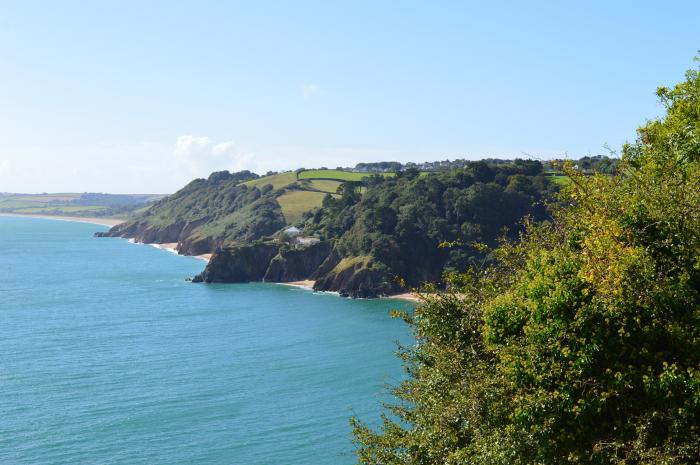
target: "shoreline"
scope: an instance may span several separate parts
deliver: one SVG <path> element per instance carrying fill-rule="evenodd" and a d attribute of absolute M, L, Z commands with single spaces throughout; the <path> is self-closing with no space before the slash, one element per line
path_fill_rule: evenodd
<path fill-rule="evenodd" d="M 162 244 L 154 243 L 145 244 L 156 248 L 162 250 L 179 255 L 185 257 L 190 257 L 209 262 L 212 254 L 210 253 L 206 254 L 194 255 L 182 255 L 177 251 L 177 247 L 178 243 L 160 243 Z"/>
<path fill-rule="evenodd" d="M 378 298 L 383 299 L 391 299 L 408 301 L 416 303 L 422 302 L 422 298 L 417 293 L 406 292 Z M 299 281 L 274 283 L 277 284 L 295 287 L 313 291 L 313 287 L 316 281 L 313 280 L 303 280 Z"/>
<path fill-rule="evenodd" d="M 93 224 L 108 227 L 112 227 L 127 221 L 124 219 L 74 216 L 51 215 L 31 214 L 7 213 L 0 213 L 0 217 L 8 217 L 31 218 L 54 220 Z M 177 250 L 177 243 L 164 243 L 160 244 L 154 243 L 141 243 L 146 245 L 185 257 L 192 257 L 206 262 L 210 261 L 212 254 L 188 255 L 181 255 Z M 380 297 L 382 299 L 392 299 L 408 301 L 418 303 L 422 301 L 421 297 L 417 294 L 409 292 Z M 291 286 L 313 291 L 315 280 L 302 280 L 298 281 L 273 283 L 277 284 Z M 136 243 L 133 240 L 128 241 Z"/>
<path fill-rule="evenodd" d="M 0 216 L 7 217 L 32 218 L 74 222 L 94 224 L 109 227 L 113 227 L 126 221 L 126 219 L 109 218 L 93 217 L 71 216 L 40 214 L 3 213 L 0 213 Z"/>

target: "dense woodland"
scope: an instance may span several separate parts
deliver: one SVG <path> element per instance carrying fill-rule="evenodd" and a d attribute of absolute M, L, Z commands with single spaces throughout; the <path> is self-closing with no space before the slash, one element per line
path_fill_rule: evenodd
<path fill-rule="evenodd" d="M 550 209 L 552 220 L 528 225 L 520 240 L 500 245 L 494 251 L 496 262 L 451 275 L 447 292 L 425 292 L 425 303 L 403 317 L 414 327 L 417 345 L 402 349 L 408 379 L 393 390 L 399 401 L 388 409 L 378 432 L 354 419 L 360 464 L 639 464 L 700 464 L 700 166 L 700 78 L 697 69 L 688 72 L 685 83 L 657 90 L 667 115 L 640 128 L 638 140 L 624 147 L 623 160 L 615 176 L 585 176 L 570 166 L 571 181 Z"/>
<path fill-rule="evenodd" d="M 340 197 L 326 196 L 322 208 L 307 214 L 306 232 L 327 239 L 337 239 L 336 247 L 342 256 L 353 257 L 370 256 L 374 267 L 384 268 L 391 277 L 404 280 L 408 285 L 417 286 L 426 281 L 439 281 L 444 270 L 463 270 L 476 260 L 483 260 L 481 244 L 494 245 L 499 236 L 512 237 L 519 231 L 519 220 L 528 215 L 535 220 L 543 220 L 546 214 L 544 200 L 549 198 L 554 188 L 543 175 L 543 167 L 539 161 L 517 160 L 508 164 L 493 166 L 484 162 L 472 162 L 462 169 L 424 175 L 415 170 L 400 172 L 394 177 L 371 176 L 360 183 L 347 183 L 342 186 Z M 463 244 L 459 248 L 440 247 L 447 242 Z"/>

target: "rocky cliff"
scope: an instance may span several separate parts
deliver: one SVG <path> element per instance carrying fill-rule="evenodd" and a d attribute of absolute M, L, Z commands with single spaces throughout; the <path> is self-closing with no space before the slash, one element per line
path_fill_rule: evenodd
<path fill-rule="evenodd" d="M 314 291 L 334 291 L 344 296 L 366 298 L 388 295 L 402 290 L 385 267 L 374 262 L 371 257 L 341 258 L 339 253 L 334 249 L 332 241 L 326 241 L 304 248 L 293 248 L 271 244 L 259 244 L 221 248 L 216 250 L 204 271 L 193 278 L 193 282 L 247 282 L 251 281 L 286 282 L 310 279 L 316 280 Z"/>
<path fill-rule="evenodd" d="M 272 244 L 255 244 L 249 245 L 221 248 L 217 249 L 212 256 L 204 271 L 193 278 L 193 282 L 238 282 L 261 281 L 265 274 L 273 257 L 278 254 L 279 246 Z"/>
<path fill-rule="evenodd" d="M 304 280 L 309 279 L 318 269 L 330 254 L 333 244 L 329 241 L 318 243 L 302 249 L 288 248 L 281 248 L 276 256 L 272 259 L 264 276 L 263 280 L 267 282 L 286 282 Z"/>
<path fill-rule="evenodd" d="M 337 253 L 330 256 L 326 263 L 322 265 L 314 276 L 315 280 L 314 291 L 334 291 L 343 296 L 358 298 L 369 298 L 389 295 L 400 292 L 403 290 L 385 266 L 377 263 L 370 256 L 344 258 L 340 259 Z"/>

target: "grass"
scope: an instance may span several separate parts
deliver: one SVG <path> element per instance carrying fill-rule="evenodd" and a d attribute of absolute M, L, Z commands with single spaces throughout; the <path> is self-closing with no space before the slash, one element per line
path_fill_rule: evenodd
<path fill-rule="evenodd" d="M 331 180 L 305 180 L 304 183 L 308 183 L 309 188 L 319 191 L 334 194 L 336 193 L 338 188 L 343 182 Z"/>
<path fill-rule="evenodd" d="M 327 193 L 335 195 L 343 180 L 316 179 L 300 177 L 298 182 L 295 172 L 289 172 L 263 177 L 242 183 L 249 186 L 259 188 L 270 183 L 276 191 L 295 183 L 304 190 L 288 189 L 281 195 L 277 199 L 287 224 L 295 224 L 301 221 L 304 213 L 317 207 L 321 206 L 323 199 Z M 358 175 L 362 173 L 352 173 L 335 170 L 311 170 L 315 172 L 331 172 Z M 353 176 L 359 180 L 359 176 Z"/>
<path fill-rule="evenodd" d="M 565 175 L 554 175 L 552 176 L 548 176 L 548 179 L 553 183 L 561 186 L 568 185 L 571 181 L 569 177 Z"/>
<path fill-rule="evenodd" d="M 349 257 L 343 258 L 334 268 L 332 272 L 339 273 L 346 269 L 353 267 L 357 265 L 361 265 L 360 269 L 361 268 L 366 268 L 371 260 L 369 256 L 358 256 L 354 257 Z"/>
<path fill-rule="evenodd" d="M 341 181 L 361 181 L 362 179 L 371 175 L 371 173 L 362 173 L 331 169 L 323 170 L 319 169 L 311 170 L 304 171 L 299 174 L 299 179 L 331 179 Z M 386 177 L 391 177 L 395 175 L 395 173 L 382 173 L 380 174 Z"/>
<path fill-rule="evenodd" d="M 316 207 L 321 206 L 325 193 L 320 192 L 293 190 L 289 190 L 282 195 L 277 197 L 277 201 L 280 205 L 284 216 L 288 224 L 294 224 L 300 222 L 304 213 Z"/>
<path fill-rule="evenodd" d="M 265 176 L 254 180 L 248 181 L 242 184 L 252 187 L 257 187 L 259 188 L 267 184 L 271 184 L 274 189 L 279 189 L 285 187 L 290 184 L 296 182 L 296 176 L 294 172 L 288 172 L 269 176 Z"/>

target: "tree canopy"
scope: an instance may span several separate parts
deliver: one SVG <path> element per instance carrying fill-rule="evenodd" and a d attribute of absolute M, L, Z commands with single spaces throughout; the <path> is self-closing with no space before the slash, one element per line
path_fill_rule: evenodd
<path fill-rule="evenodd" d="M 448 293 L 428 292 L 414 315 L 403 315 L 414 327 L 417 345 L 401 350 L 409 378 L 395 389 L 397 404 L 389 406 L 379 432 L 353 419 L 359 462 L 366 464 L 673 464 L 700 463 L 700 137 L 700 81 L 694 69 L 676 87 L 657 90 L 667 115 L 640 128 L 638 140 L 624 147 L 623 160 L 615 176 L 585 176 L 573 169 L 567 170 L 572 179 L 553 208 L 551 222 L 528 223 L 520 240 L 502 244 L 495 252 L 497 263 L 450 276 Z"/>

